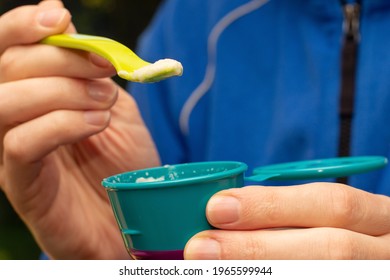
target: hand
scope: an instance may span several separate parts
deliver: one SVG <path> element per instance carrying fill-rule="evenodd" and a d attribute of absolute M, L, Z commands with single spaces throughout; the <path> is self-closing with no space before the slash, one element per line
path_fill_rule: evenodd
<path fill-rule="evenodd" d="M 51 258 L 64 259 L 110 259 L 129 258 L 117 226 L 104 189 L 100 184 L 103 178 L 120 172 L 159 165 L 159 158 L 153 142 L 144 125 L 134 101 L 124 90 L 119 88 L 109 77 L 115 74 L 115 69 L 106 61 L 96 55 L 35 43 L 48 35 L 66 32 L 75 32 L 69 12 L 62 7 L 62 1 L 42 1 L 39 5 L 20 7 L 7 13 L 0 17 L 0 174 L 0 185 L 14 208 L 29 228 L 40 246 Z"/>
<path fill-rule="evenodd" d="M 266 187 L 254 186 L 222 191 L 211 198 L 206 211 L 209 222 L 221 230 L 212 230 L 199 233 L 188 242 L 185 251 L 185 258 L 190 259 L 386 259 L 390 258 L 390 197 L 368 193 L 345 185 L 328 183 L 313 183 L 299 186 L 279 187 Z"/>

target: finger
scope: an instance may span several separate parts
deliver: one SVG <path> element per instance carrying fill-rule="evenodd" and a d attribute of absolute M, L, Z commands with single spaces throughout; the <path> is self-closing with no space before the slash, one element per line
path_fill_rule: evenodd
<path fill-rule="evenodd" d="M 96 111 L 72 111 L 58 110 L 20 125 L 10 130 L 4 138 L 4 158 L 10 160 L 27 163 L 34 162 L 39 160 L 59 146 L 76 142 L 90 135 L 98 132 L 102 130 L 108 125 L 110 117 L 110 111 L 106 110 Z"/>
<path fill-rule="evenodd" d="M 37 5 L 43 8 L 46 10 L 49 10 L 57 8 L 63 8 L 64 6 L 63 2 L 60 0 L 56 1 L 50 0 L 43 0 Z M 76 33 L 77 31 L 72 21 L 64 32 L 65 33 Z"/>
<path fill-rule="evenodd" d="M 22 6 L 12 10 L 4 14 L 0 17 L 0 54 L 4 52 L 4 50 L 13 45 L 26 44 L 36 42 L 49 35 L 61 33 L 69 28 L 71 17 L 70 13 L 64 8 L 61 1 L 44 1 L 36 6 Z"/>
<path fill-rule="evenodd" d="M 263 187 L 257 186 L 223 191 L 211 198 L 206 209 L 208 221 L 216 227 L 224 229 L 255 229 L 281 227 L 335 227 L 347 229 L 371 235 L 380 235 L 390 232 L 390 198 L 369 193 L 340 184 L 324 183 L 314 183 L 299 186 L 281 187 Z"/>
<path fill-rule="evenodd" d="M 29 185 L 37 175 L 39 168 L 39 164 L 43 158 L 60 146 L 77 142 L 101 131 L 108 126 L 110 118 L 110 111 L 72 111 L 59 110 L 50 113 L 20 125 L 8 131 L 4 138 L 4 166 L 7 177 L 20 182 L 12 181 L 13 193 L 18 191 L 14 188 L 23 187 Z M 4 188 L 11 184 L 6 183 Z"/>
<path fill-rule="evenodd" d="M 343 259 L 347 260 L 356 259 L 387 259 L 390 255 L 389 235 L 381 237 L 374 237 L 342 229 L 328 228 L 312 228 L 308 229 L 268 230 L 246 231 L 228 231 L 218 230 L 202 232 L 192 238 L 188 243 L 185 249 L 184 254 L 186 259 L 279 259 Z"/>
<path fill-rule="evenodd" d="M 106 110 L 113 106 L 118 96 L 118 88 L 110 79 L 102 80 L 81 80 L 62 78 L 41 78 L 37 79 L 32 79 L 15 82 L 7 83 L 0 86 L 0 98 L 2 101 L 0 104 L 0 140 L 13 127 L 36 118 L 57 110 Z M 1 140 L 0 145 L 0 163 L 3 163 L 3 143 Z"/>
<path fill-rule="evenodd" d="M 82 78 L 95 78 L 110 77 L 116 74 L 115 68 L 106 60 L 95 55 L 86 52 L 73 50 L 40 44 L 28 46 L 18 46 L 10 48 L 4 53 L 0 61 L 0 81 L 5 82 L 35 77 L 56 76 L 60 76 Z"/>
<path fill-rule="evenodd" d="M 110 80 L 102 79 L 88 80 L 61 78 L 38 78 L 6 83 L 0 86 L 0 98 L 2 101 L 0 105 L 0 127 L 7 127 L 22 123 L 56 110 L 102 110 L 110 108 L 114 103 L 117 97 L 118 91 L 118 87 Z"/>

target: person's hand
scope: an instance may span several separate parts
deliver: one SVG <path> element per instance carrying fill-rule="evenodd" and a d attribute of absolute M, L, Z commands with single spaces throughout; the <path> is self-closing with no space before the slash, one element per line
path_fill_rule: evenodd
<path fill-rule="evenodd" d="M 199 233 L 188 242 L 185 251 L 185 259 L 386 259 L 390 258 L 390 197 L 368 193 L 345 185 L 328 183 L 313 183 L 304 185 L 284 187 L 266 187 L 254 186 L 223 191 L 213 196 L 208 203 L 206 211 L 209 222 L 221 230 L 212 230 Z"/>
<path fill-rule="evenodd" d="M 0 186 L 17 212 L 29 228 L 40 246 L 53 259 L 108 259 L 129 258 L 122 240 L 104 189 L 101 185 L 102 178 L 124 171 L 160 165 L 159 158 L 153 142 L 144 125 L 134 101 L 124 90 L 119 88 L 109 77 L 115 74 L 114 68 L 106 61 L 94 55 L 35 43 L 48 35 L 66 32 L 75 32 L 69 12 L 63 8 L 61 1 L 42 1 L 37 6 L 24 6 L 10 11 L 0 17 Z"/>

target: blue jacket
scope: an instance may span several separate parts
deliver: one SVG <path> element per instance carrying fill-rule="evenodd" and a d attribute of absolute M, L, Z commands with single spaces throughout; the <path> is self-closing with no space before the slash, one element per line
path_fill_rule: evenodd
<path fill-rule="evenodd" d="M 164 164 L 210 160 L 234 160 L 246 162 L 249 166 L 248 175 L 255 167 L 276 163 L 334 157 L 338 156 L 339 128 L 339 101 L 341 81 L 340 67 L 344 16 L 340 0 L 271 0 L 263 6 L 262 0 L 167 0 L 141 38 L 138 55 L 149 61 L 155 61 L 162 58 L 173 58 L 183 62 L 184 75 L 153 84 L 131 84 L 128 89 L 136 99 L 157 146 Z M 371 155 L 390 156 L 390 36 L 390 0 L 363 0 L 360 22 L 360 35 L 351 141 L 351 155 L 358 156 Z M 350 185 L 372 192 L 390 195 L 390 166 L 381 170 L 353 176 L 349 180 Z M 293 181 L 277 184 L 295 184 L 301 182 Z"/>

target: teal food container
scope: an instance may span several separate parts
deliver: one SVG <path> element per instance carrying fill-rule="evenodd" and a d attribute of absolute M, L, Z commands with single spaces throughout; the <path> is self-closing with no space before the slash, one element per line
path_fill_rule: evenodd
<path fill-rule="evenodd" d="M 126 246 L 133 257 L 141 259 L 183 259 L 182 252 L 188 240 L 198 232 L 212 228 L 206 219 L 205 212 L 206 205 L 210 197 L 217 192 L 225 189 L 241 187 L 244 185 L 244 173 L 247 169 L 247 165 L 241 162 L 227 161 L 219 162 L 204 162 L 174 165 L 127 172 L 104 179 L 102 184 L 106 189 L 116 218 Z"/>
<path fill-rule="evenodd" d="M 335 158 L 284 163 L 255 168 L 252 176 L 247 177 L 243 176 L 248 167 L 245 163 L 233 161 L 215 161 L 170 165 L 123 173 L 106 178 L 102 181 L 102 185 L 106 188 L 110 202 L 125 243 L 130 255 L 136 259 L 183 259 L 183 250 L 188 240 L 194 235 L 202 231 L 213 228 L 208 222 L 205 213 L 206 205 L 211 196 L 224 189 L 237 188 L 244 186 L 244 181 L 285 180 L 332 178 L 367 172 L 381 168 L 387 164 L 387 159 L 379 156 L 363 156 L 361 157 L 353 157 Z"/>

